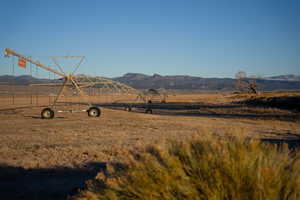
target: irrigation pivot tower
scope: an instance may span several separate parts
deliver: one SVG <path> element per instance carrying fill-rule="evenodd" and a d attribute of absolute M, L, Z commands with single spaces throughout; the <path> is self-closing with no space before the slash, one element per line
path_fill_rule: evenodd
<path fill-rule="evenodd" d="M 69 74 L 64 73 L 62 69 L 55 61 L 54 56 L 53 59 L 57 66 L 58 65 L 60 71 L 58 71 L 50 67 L 33 60 L 29 57 L 26 57 L 18 53 L 11 49 L 7 48 L 4 50 L 4 54 L 6 57 L 11 56 L 15 56 L 19 58 L 24 63 L 28 62 L 33 64 L 45 70 L 55 74 L 59 76 L 63 79 L 63 84 L 62 84 L 58 94 L 55 99 L 53 103 L 48 107 L 43 109 L 41 113 L 41 117 L 44 119 L 50 119 L 54 117 L 54 113 L 57 112 L 73 112 L 76 110 L 56 110 L 54 109 L 59 99 L 62 95 L 65 89 L 70 86 L 74 87 L 77 91 L 77 92 L 83 99 L 88 100 L 86 95 L 82 88 L 83 87 L 87 85 L 91 85 L 91 83 L 89 82 L 79 82 L 76 80 L 87 78 L 87 76 L 81 76 L 83 75 L 78 76 L 74 74 L 79 67 L 79 66 L 82 62 L 84 58 L 84 56 L 66 56 L 69 57 L 74 57 L 81 58 L 80 62 L 78 64 L 73 72 Z M 101 113 L 101 109 L 95 106 L 94 105 L 93 107 L 91 103 L 87 101 L 88 103 L 88 109 L 82 110 L 78 110 L 75 112 L 87 112 L 89 117 L 99 117 Z"/>

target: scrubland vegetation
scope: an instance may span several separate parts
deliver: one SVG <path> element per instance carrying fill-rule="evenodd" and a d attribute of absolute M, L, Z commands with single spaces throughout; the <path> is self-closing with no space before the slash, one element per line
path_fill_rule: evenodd
<path fill-rule="evenodd" d="M 232 99 L 239 99 L 238 103 L 240 103 L 252 106 L 265 107 L 277 108 L 281 109 L 285 109 L 298 112 L 300 111 L 300 93 L 298 92 L 263 92 L 265 93 L 255 94 L 249 94 L 245 93 L 243 94 L 239 94 L 231 96 Z"/>
<path fill-rule="evenodd" d="M 120 169 L 120 165 L 113 165 L 109 166 L 107 172 L 99 173 L 94 180 L 88 181 L 87 185 L 87 189 L 72 198 L 76 200 L 125 199 L 199 199 L 214 200 L 229 199 L 240 200 L 251 199 L 255 200 L 262 199 L 266 200 L 285 199 L 295 200 L 300 198 L 300 155 L 294 151 L 290 151 L 285 145 L 279 146 L 263 143 L 259 141 L 243 137 L 225 137 L 216 139 L 211 137 L 201 137 L 195 140 L 187 142 L 170 142 L 168 148 L 162 148 L 155 146 L 149 146 L 139 153 L 131 153 L 129 161 Z"/>
<path fill-rule="evenodd" d="M 144 110 L 134 109 L 130 112 L 118 109 L 101 108 L 103 112 L 100 118 L 89 118 L 86 113 L 59 113 L 51 120 L 40 119 L 41 107 L 26 104 L 31 101 L 30 96 L 16 98 L 14 105 L 8 105 L 7 98 L 1 96 L 0 111 L 1 127 L 0 136 L 0 194 L 2 199 L 55 199 L 62 200 L 67 198 L 82 199 L 219 199 L 299 199 L 299 156 L 295 150 L 289 150 L 285 147 L 273 146 L 269 143 L 288 143 L 289 147 L 299 148 L 300 113 L 292 107 L 284 109 L 270 105 L 252 104 L 247 101 L 263 98 L 299 98 L 299 93 L 287 93 L 239 94 L 218 93 L 196 94 L 179 94 L 169 95 L 166 105 L 176 103 L 183 105 L 196 105 L 194 109 L 153 109 L 153 114 L 145 114 Z M 125 96 L 103 96 L 91 99 L 95 102 L 112 102 Z M 38 105 L 47 105 L 49 98 L 39 96 Z M 298 105 L 283 100 L 280 105 Z M 66 110 L 78 105 L 70 105 Z M 238 138 L 241 134 L 248 138 Z M 259 141 L 269 141 L 263 144 Z M 12 106 L 19 107 L 11 110 Z"/>

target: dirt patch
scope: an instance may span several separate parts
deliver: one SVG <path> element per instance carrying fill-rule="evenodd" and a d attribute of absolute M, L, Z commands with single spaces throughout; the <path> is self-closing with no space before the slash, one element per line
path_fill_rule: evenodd
<path fill-rule="evenodd" d="M 153 114 L 147 114 L 142 110 L 135 110 L 131 112 L 102 108 L 102 115 L 98 118 L 87 117 L 87 113 L 57 113 L 54 119 L 44 120 L 40 118 L 41 107 L 31 107 L 16 109 L 16 112 L 8 114 L 0 114 L 0 162 L 2 166 L 0 189 L 1 196 L 10 197 L 4 199 L 63 199 L 76 188 L 83 186 L 85 181 L 94 175 L 93 167 L 88 167 L 88 163 L 109 163 L 114 162 L 121 163 L 127 159 L 128 151 L 135 151 L 149 144 L 165 145 L 168 140 L 182 140 L 193 139 L 200 135 L 229 135 L 246 134 L 253 138 L 280 139 L 286 134 L 291 133 L 296 135 L 300 134 L 299 114 L 287 110 L 231 104 L 231 99 L 223 95 L 212 94 L 212 95 L 204 94 L 203 96 L 197 95 L 192 99 L 191 95 L 179 96 L 174 96 L 171 102 L 176 102 L 177 97 L 179 102 L 196 102 L 201 106 L 192 110 L 182 109 L 178 110 L 153 109 Z M 6 110 L 7 105 L 1 107 Z"/>

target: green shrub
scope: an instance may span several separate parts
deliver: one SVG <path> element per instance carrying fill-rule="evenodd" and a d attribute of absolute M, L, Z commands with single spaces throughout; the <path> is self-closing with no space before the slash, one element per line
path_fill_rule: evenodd
<path fill-rule="evenodd" d="M 285 145 L 280 147 L 269 144 L 264 144 L 258 141 L 244 138 L 229 137 L 220 139 L 211 139 L 200 138 L 195 141 L 185 142 L 171 142 L 168 148 L 164 150 L 154 146 L 146 148 L 143 152 L 132 154 L 127 166 L 125 169 L 119 170 L 114 167 L 105 175 L 102 173 L 98 174 L 95 180 L 92 180 L 87 183 L 87 189 L 81 192 L 73 198 L 78 200 L 89 199 L 93 200 L 100 199 L 150 199 L 170 199 L 213 200 L 279 200 L 288 199 L 293 200 L 300 199 L 300 158 L 298 154 L 292 154 Z"/>

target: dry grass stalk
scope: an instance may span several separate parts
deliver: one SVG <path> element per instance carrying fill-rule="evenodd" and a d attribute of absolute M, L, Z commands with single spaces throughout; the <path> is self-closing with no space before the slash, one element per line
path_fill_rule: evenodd
<path fill-rule="evenodd" d="M 249 139 L 245 137 L 229 137 L 216 139 L 211 137 L 207 138 L 201 137 L 195 141 L 183 142 L 171 142 L 168 148 L 163 148 L 152 146 L 147 147 L 143 152 L 131 154 L 131 158 L 126 167 L 121 170 L 111 167 L 107 174 L 99 173 L 95 180 L 92 180 L 87 183 L 87 189 L 72 198 L 77 200 L 120 199 L 176 199 L 211 200 L 228 199 L 243 200 L 247 199 L 251 200 L 258 199 L 280 200 L 284 199 L 295 200 L 300 198 L 300 154 L 291 156 L 289 149 L 285 146 L 280 147 L 262 143 L 257 140 Z"/>

